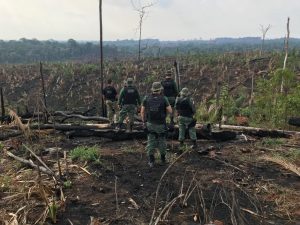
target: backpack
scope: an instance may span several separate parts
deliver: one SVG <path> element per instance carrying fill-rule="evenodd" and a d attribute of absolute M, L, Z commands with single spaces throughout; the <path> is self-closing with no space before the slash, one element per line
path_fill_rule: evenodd
<path fill-rule="evenodd" d="M 160 95 L 152 95 L 146 98 L 146 105 L 147 121 L 151 123 L 158 124 L 165 124 L 166 122 L 166 114 L 167 116 L 166 109 L 166 102 L 164 96 Z"/>
<path fill-rule="evenodd" d="M 135 104 L 137 104 L 138 94 L 138 93 L 135 87 L 129 86 L 124 88 L 124 96 L 123 103 L 124 105 L 129 104 L 137 105 Z"/>
<path fill-rule="evenodd" d="M 109 100 L 115 100 L 116 98 L 116 92 L 115 88 L 111 86 L 107 86 L 104 91 L 105 98 Z"/>
<path fill-rule="evenodd" d="M 190 105 L 189 98 L 178 98 L 176 106 L 176 110 L 177 110 L 179 115 L 185 117 L 193 117 L 194 113 L 192 107 Z"/>

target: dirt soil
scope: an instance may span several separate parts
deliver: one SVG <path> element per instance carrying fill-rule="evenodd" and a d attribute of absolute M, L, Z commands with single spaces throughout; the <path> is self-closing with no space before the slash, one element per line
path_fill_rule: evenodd
<path fill-rule="evenodd" d="M 29 141 L 22 138 L 17 138 L 1 143 L 2 149 L 0 159 L 0 224 L 14 224 L 15 219 L 20 224 L 33 224 L 44 214 L 45 222 L 36 224 L 53 224 L 49 213 L 44 211 L 51 202 L 57 202 L 56 224 L 65 225 L 85 225 L 90 224 L 131 225 L 153 224 L 184 225 L 208 224 L 211 220 L 215 224 L 228 225 L 232 224 L 267 225 L 300 224 L 300 181 L 299 176 L 280 165 L 263 159 L 264 156 L 284 155 L 299 168 L 300 164 L 299 153 L 295 158 L 292 154 L 297 143 L 291 139 L 285 139 L 278 144 L 270 143 L 266 146 L 266 140 L 248 137 L 247 141 L 243 139 L 227 142 L 216 143 L 211 141 L 199 141 L 197 150 L 191 150 L 187 145 L 182 154 L 179 150 L 177 141 L 169 141 L 168 164 L 162 165 L 157 154 L 155 168 L 149 168 L 145 151 L 145 143 L 138 141 L 112 142 L 107 140 L 92 138 L 85 138 L 69 139 L 58 135 L 52 136 L 46 135 L 34 140 Z M 25 150 L 22 144 L 34 149 L 43 160 L 59 177 L 57 159 L 59 157 L 63 183 L 61 190 L 47 174 L 39 176 L 37 170 L 33 170 L 7 156 L 5 151 L 9 151 L 23 158 L 30 158 L 37 163 L 35 159 Z M 71 160 L 68 153 L 68 160 L 63 160 L 63 151 L 69 152 L 77 146 L 96 146 L 101 156 L 98 162 L 84 162 Z M 60 149 L 56 151 L 48 151 L 50 147 Z M 200 153 L 203 149 L 209 152 Z"/>

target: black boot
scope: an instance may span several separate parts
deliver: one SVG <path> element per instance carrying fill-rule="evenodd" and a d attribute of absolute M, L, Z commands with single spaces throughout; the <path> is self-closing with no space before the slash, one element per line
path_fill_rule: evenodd
<path fill-rule="evenodd" d="M 149 160 L 148 165 L 152 168 L 154 165 L 155 159 L 154 155 L 150 155 L 149 158 Z"/>
<path fill-rule="evenodd" d="M 181 141 L 180 142 L 178 150 L 178 153 L 181 154 L 183 153 L 184 147 L 184 141 L 183 140 Z"/>
<path fill-rule="evenodd" d="M 166 156 L 165 155 L 161 155 L 161 160 L 162 164 L 166 164 Z"/>
<path fill-rule="evenodd" d="M 120 130 L 122 129 L 122 123 L 117 123 L 115 129 L 119 131 Z"/>
<path fill-rule="evenodd" d="M 196 149 L 197 147 L 197 141 L 195 140 L 193 140 L 193 143 L 191 147 L 192 149 Z"/>

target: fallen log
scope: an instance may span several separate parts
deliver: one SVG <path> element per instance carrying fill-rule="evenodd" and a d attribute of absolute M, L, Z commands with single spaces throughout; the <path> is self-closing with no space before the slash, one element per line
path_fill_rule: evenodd
<path fill-rule="evenodd" d="M 16 137 L 21 135 L 24 133 L 21 131 L 16 130 L 12 131 L 9 131 L 11 132 L 4 134 L 6 133 L 1 133 L 0 136 L 0 141 L 3 141 L 13 137 Z"/>
<path fill-rule="evenodd" d="M 291 125 L 295 126 L 300 127 L 300 117 L 291 117 L 290 119 L 289 117 L 288 124 Z"/>
<path fill-rule="evenodd" d="M 74 118 L 80 119 L 86 121 L 94 121 L 106 123 L 109 123 L 109 119 L 105 117 L 91 116 L 86 116 L 78 114 L 65 114 L 67 113 L 60 111 L 58 111 L 54 113 L 54 116 L 61 116 L 65 117 L 61 120 L 61 124 L 62 123 L 69 119 Z"/>
<path fill-rule="evenodd" d="M 239 133 L 247 134 L 247 135 L 251 136 L 262 137 L 281 138 L 288 138 L 292 136 L 293 135 L 300 135 L 300 132 L 294 131 L 280 130 L 266 129 L 251 127 L 238 126 L 228 125 L 223 125 L 221 126 L 222 130 L 227 130 L 236 131 Z"/>
<path fill-rule="evenodd" d="M 118 130 L 108 129 L 84 130 L 76 129 L 78 130 L 73 130 L 66 133 L 69 138 L 82 137 L 90 137 L 92 136 L 105 138 L 110 139 L 114 141 L 119 141 L 139 139 L 145 139 L 147 138 L 147 134 L 148 133 L 143 130 L 134 130 L 131 132 L 127 132 L 124 130 L 116 131 Z M 207 132 L 207 131 L 201 128 L 197 128 L 196 130 L 197 138 L 200 139 L 205 139 L 219 141 L 225 141 L 232 140 L 236 138 L 236 132 L 228 131 Z M 167 133 L 167 138 L 170 139 L 177 139 L 178 137 L 178 133 L 179 131 L 177 127 L 175 127 L 174 131 L 170 132 Z"/>

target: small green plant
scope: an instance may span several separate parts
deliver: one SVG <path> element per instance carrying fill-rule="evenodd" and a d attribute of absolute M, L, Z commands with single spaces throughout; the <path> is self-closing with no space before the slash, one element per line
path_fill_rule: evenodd
<path fill-rule="evenodd" d="M 274 138 L 264 138 L 262 142 L 262 145 L 265 146 L 272 146 L 274 147 L 280 145 L 284 143 L 282 139 Z"/>
<path fill-rule="evenodd" d="M 81 161 L 85 161 L 96 162 L 100 160 L 100 156 L 99 151 L 97 147 L 97 146 L 90 147 L 86 146 L 79 146 L 77 147 L 71 151 L 70 155 L 73 160 L 75 160 L 77 159 Z"/>
<path fill-rule="evenodd" d="M 0 151 L 2 151 L 4 147 L 4 145 L 1 141 L 0 143 Z"/>
<path fill-rule="evenodd" d="M 134 153 L 137 151 L 131 146 L 125 146 L 121 148 L 122 150 L 122 152 L 127 153 Z"/>
<path fill-rule="evenodd" d="M 72 181 L 68 180 L 63 183 L 64 187 L 64 188 L 68 189 L 72 187 Z"/>
<path fill-rule="evenodd" d="M 51 219 L 53 223 L 56 223 L 57 221 L 57 213 L 58 207 L 55 201 L 52 201 L 48 206 L 48 211 L 49 209 L 48 215 L 50 219 Z"/>

